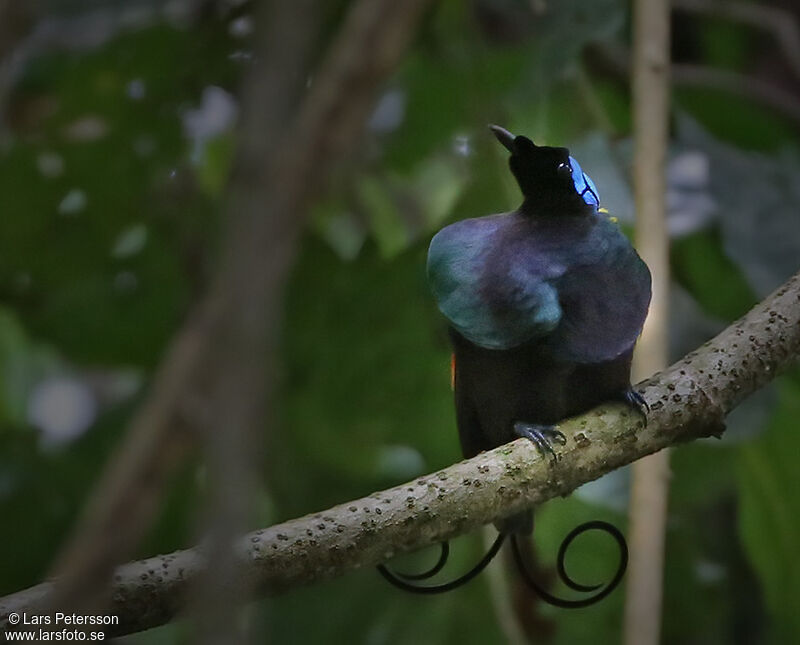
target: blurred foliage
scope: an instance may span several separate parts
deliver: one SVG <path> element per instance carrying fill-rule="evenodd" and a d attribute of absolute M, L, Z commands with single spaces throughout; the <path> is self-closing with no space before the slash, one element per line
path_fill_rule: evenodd
<path fill-rule="evenodd" d="M 249 59 L 246 3 L 209 3 L 193 20 L 176 22 L 163 3 L 116 2 L 120 23 L 102 39 L 82 47 L 45 49 L 28 60 L 5 105 L 5 128 L 0 133 L 0 296 L 0 515 L 4 520 L 0 594 L 40 581 L 134 409 L 168 341 L 213 270 L 220 206 L 234 149 L 232 96 Z M 492 121 L 546 143 L 570 146 L 599 187 L 601 200 L 627 225 L 631 225 L 629 92 L 592 54 L 607 43 L 625 44 L 629 19 L 627 2 L 613 0 L 549 3 L 518 0 L 445 0 L 430 12 L 411 50 L 381 96 L 353 165 L 315 208 L 288 288 L 282 342 L 279 431 L 267 438 L 265 486 L 258 521 L 262 525 L 321 509 L 447 465 L 459 458 L 449 385 L 449 352 L 445 328 L 428 294 L 424 271 L 426 244 L 433 232 L 450 221 L 510 209 L 520 200 L 502 151 L 484 129 Z M 796 446 L 800 382 L 794 374 L 731 417 L 731 438 L 693 443 L 674 451 L 667 549 L 664 637 L 666 643 L 800 643 L 793 591 L 800 585 Z M 676 354 L 697 344 L 738 316 L 799 267 L 800 195 L 797 126 L 757 103 L 714 90 L 677 88 L 670 187 Z M 503 642 L 485 576 L 458 592 L 435 598 L 408 597 L 388 587 L 372 570 L 257 603 L 245 612 L 255 630 L 273 642 L 468 643 Z M 675 39 L 675 59 L 756 75 L 777 55 L 747 26 L 683 15 Z M 624 528 L 628 478 L 624 469 L 540 510 L 537 519 L 537 551 L 544 567 L 551 565 L 561 537 L 580 521 L 603 518 Z M 192 544 L 204 476 L 194 460 L 176 475 L 160 520 L 141 547 L 142 556 Z M 618 642 L 623 596 L 618 593 L 579 614 L 538 608 L 556 643 Z M 43 382 L 58 377 L 81 385 L 97 404 L 90 423 L 68 437 L 55 435 L 34 409 Z M 567 566 L 581 579 L 602 579 L 614 557 L 611 545 L 588 535 L 573 546 Z M 45 11 L 67 12 L 79 34 L 97 24 L 79 18 L 104 3 L 67 0 L 43 4 Z M 484 547 L 476 534 L 456 540 L 449 572 L 468 568 Z M 122 640 L 133 643 L 184 643 L 186 630 L 178 623 Z M 398 566 L 424 566 L 432 554 L 406 556 Z M 326 15 L 327 35 L 341 18 L 341 2 Z M 779 65 L 769 79 L 796 91 L 796 81 L 782 77 Z M 146 4 L 145 21 L 124 17 Z"/>
<path fill-rule="evenodd" d="M 793 380 L 785 379 L 780 390 L 780 406 L 761 441 L 742 446 L 736 457 L 741 512 L 739 523 L 742 538 L 758 575 L 771 621 L 769 631 L 774 642 L 793 642 L 800 633 L 800 620 L 795 599 L 790 591 L 800 584 L 800 563 L 796 557 L 800 550 L 800 498 L 789 491 L 797 491 L 797 469 L 794 459 L 800 449 L 800 435 L 795 431 L 800 408 L 800 380 L 796 376 Z"/>

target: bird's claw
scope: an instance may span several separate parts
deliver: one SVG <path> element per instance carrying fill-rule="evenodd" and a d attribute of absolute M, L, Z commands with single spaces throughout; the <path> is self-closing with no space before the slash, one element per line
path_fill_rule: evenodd
<path fill-rule="evenodd" d="M 556 443 L 560 445 L 565 445 L 567 440 L 565 435 L 554 426 L 522 422 L 516 422 L 514 425 L 514 432 L 520 437 L 526 438 L 533 442 L 537 449 L 543 457 L 549 457 L 552 464 L 556 463 L 559 457 L 555 451 L 552 444 Z"/>
<path fill-rule="evenodd" d="M 620 398 L 625 404 L 641 413 L 644 418 L 644 425 L 647 426 L 647 416 L 651 409 L 649 405 L 642 395 L 631 386 L 630 386 L 621 393 Z"/>

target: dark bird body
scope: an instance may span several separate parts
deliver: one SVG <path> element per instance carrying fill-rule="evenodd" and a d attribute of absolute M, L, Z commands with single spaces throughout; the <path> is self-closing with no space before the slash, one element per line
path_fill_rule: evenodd
<path fill-rule="evenodd" d="M 521 423 L 545 429 L 568 417 L 585 411 L 606 400 L 630 395 L 630 369 L 633 347 L 645 321 L 650 299 L 650 272 L 622 233 L 604 212 L 600 212 L 596 188 L 565 148 L 536 147 L 530 140 L 496 129 L 496 134 L 512 153 L 510 164 L 526 198 L 520 209 L 509 213 L 460 221 L 441 230 L 430 243 L 427 272 L 438 306 L 450 323 L 455 360 L 454 385 L 458 428 L 464 456 L 469 457 L 520 437 Z"/>
<path fill-rule="evenodd" d="M 513 429 L 515 422 L 522 420 L 544 425 L 552 425 L 566 418 L 579 414 L 620 395 L 629 386 L 631 355 L 630 351 L 606 362 L 584 365 L 559 362 L 550 357 L 541 343 L 535 341 L 510 350 L 486 350 L 471 343 L 451 328 L 451 337 L 456 359 L 455 394 L 457 422 L 463 456 L 467 458 L 519 438 Z"/>
<path fill-rule="evenodd" d="M 523 436 L 531 439 L 544 455 L 550 456 L 556 468 L 553 442 L 564 443 L 567 439 L 554 427 L 558 422 L 616 398 L 642 410 L 647 404 L 630 386 L 631 355 L 647 315 L 651 292 L 650 272 L 609 214 L 600 208 L 596 187 L 567 149 L 537 146 L 524 136 L 515 136 L 493 125 L 494 134 L 511 153 L 510 166 L 525 196 L 521 207 L 512 212 L 459 221 L 441 230 L 432 238 L 428 255 L 428 278 L 438 307 L 449 322 L 454 355 L 454 384 L 457 424 L 463 455 L 470 457 Z M 590 599 L 570 601 L 556 598 L 525 577 L 546 601 L 564 607 L 586 606 L 608 594 L 621 579 L 627 557 L 624 538 L 613 526 L 593 521 L 575 530 L 564 543 L 586 528 L 598 528 L 612 534 L 621 546 L 620 569 L 612 582 Z M 499 522 L 498 549 L 504 534 L 524 534 L 532 530 L 532 511 Z M 578 591 L 593 591 L 568 579 L 561 568 L 563 580 Z M 462 580 L 468 580 L 489 561 L 487 557 Z M 445 591 L 458 585 L 452 583 L 437 588 Z M 521 567 L 516 541 L 511 541 Z M 422 592 L 436 592 L 437 587 L 425 587 Z"/>
<path fill-rule="evenodd" d="M 455 394 L 458 429 L 465 458 L 518 438 L 513 425 L 521 421 L 549 426 L 623 394 L 630 387 L 630 368 L 633 346 L 640 331 L 649 301 L 649 272 L 616 226 L 604 215 L 580 203 L 575 214 L 541 215 L 523 209 L 509 214 L 460 222 L 441 231 L 452 241 L 478 233 L 484 237 L 474 266 L 479 304 L 456 318 L 463 331 L 450 327 L 455 357 Z M 471 340 L 464 336 L 463 323 L 472 316 L 495 321 L 487 327 L 510 330 L 494 335 L 490 348 L 487 335 Z M 504 348 L 501 339 L 521 336 L 514 331 L 525 326 L 515 320 L 522 315 L 528 320 L 539 317 L 531 338 Z M 439 247 L 443 242 L 433 241 L 430 268 L 437 270 Z M 557 302 L 550 303 L 547 296 L 525 297 L 526 292 L 541 292 L 544 284 Z M 508 278 L 522 273 L 524 283 Z M 551 313 L 541 313 L 549 306 Z"/>

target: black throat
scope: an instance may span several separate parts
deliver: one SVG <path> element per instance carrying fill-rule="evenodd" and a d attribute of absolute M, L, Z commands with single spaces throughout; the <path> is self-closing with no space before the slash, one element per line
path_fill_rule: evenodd
<path fill-rule="evenodd" d="M 575 191 L 570 195 L 548 191 L 547 193 L 535 195 L 527 195 L 519 208 L 519 212 L 527 216 L 546 217 L 579 216 L 592 216 L 596 211 L 596 206 L 587 203 Z"/>

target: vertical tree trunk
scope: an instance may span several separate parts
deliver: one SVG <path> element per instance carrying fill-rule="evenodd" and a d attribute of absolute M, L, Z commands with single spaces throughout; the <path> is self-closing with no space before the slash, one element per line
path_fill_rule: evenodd
<path fill-rule="evenodd" d="M 634 112 L 634 185 L 636 212 L 636 246 L 651 270 L 653 277 L 653 296 L 649 316 L 640 340 L 634 365 L 635 379 L 654 373 L 667 365 L 669 272 L 668 247 L 665 206 L 665 166 L 668 132 L 669 100 L 669 32 L 670 12 L 668 0 L 637 0 L 634 4 L 633 108 Z M 625 611 L 624 638 L 627 645 L 656 645 L 660 640 L 665 530 L 668 497 L 669 453 L 665 450 L 634 463 L 630 508 L 630 560 Z"/>

